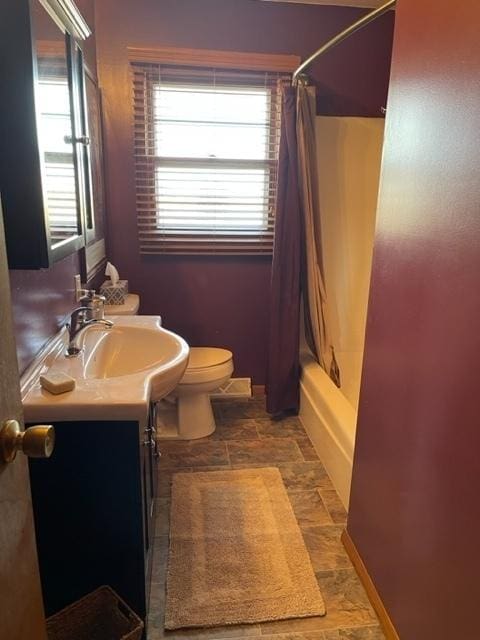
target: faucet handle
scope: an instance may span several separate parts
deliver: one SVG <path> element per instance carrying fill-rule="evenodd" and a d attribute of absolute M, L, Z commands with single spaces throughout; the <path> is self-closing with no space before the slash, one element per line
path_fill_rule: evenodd
<path fill-rule="evenodd" d="M 103 320 L 104 316 L 104 308 L 106 300 L 105 296 L 101 294 L 97 294 L 94 289 L 87 289 L 82 291 L 83 295 L 80 299 L 80 303 L 84 306 L 88 307 L 89 311 L 88 315 L 90 320 Z"/>
<path fill-rule="evenodd" d="M 92 319 L 97 320 L 104 320 L 106 297 L 100 294 L 94 294 L 91 299 L 91 303 L 90 305 L 91 309 Z"/>
<path fill-rule="evenodd" d="M 86 305 L 90 303 L 92 303 L 91 302 L 95 296 L 95 290 L 93 289 L 81 289 L 79 292 L 80 296 L 79 299 L 79 303 L 82 305 Z"/>

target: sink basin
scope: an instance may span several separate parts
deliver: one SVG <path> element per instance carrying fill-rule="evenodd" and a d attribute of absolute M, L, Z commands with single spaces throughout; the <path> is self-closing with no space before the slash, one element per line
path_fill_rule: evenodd
<path fill-rule="evenodd" d="M 181 337 L 161 327 L 159 316 L 111 316 L 114 325 L 111 329 L 101 325 L 91 326 L 80 334 L 76 345 L 83 349 L 78 356 L 70 358 L 64 357 L 67 337 L 64 333 L 58 343 L 43 359 L 41 366 L 36 370 L 33 382 L 23 397 L 25 416 L 27 420 L 127 419 L 146 415 L 150 401 L 156 402 L 170 393 L 182 377 L 188 363 L 189 347 Z M 73 391 L 58 395 L 53 395 L 41 388 L 38 379 L 45 372 L 63 372 L 76 379 L 76 385 Z"/>
<path fill-rule="evenodd" d="M 115 326 L 110 329 L 103 330 L 99 336 L 96 330 L 88 329 L 83 335 L 83 348 L 85 352 L 84 374 L 86 378 L 107 378 L 124 376 L 145 371 L 154 367 L 164 367 L 164 374 L 170 371 L 169 364 L 176 359 L 181 352 L 182 346 L 177 336 L 162 329 L 141 328 L 133 326 Z"/>
<path fill-rule="evenodd" d="M 120 323 L 115 323 L 111 329 L 105 329 L 101 325 L 85 330 L 79 342 L 82 349 L 83 378 L 105 379 L 136 375 L 149 374 L 151 386 L 151 401 L 158 401 L 174 389 L 184 372 L 188 358 L 188 345 L 185 352 L 186 343 L 177 335 L 158 326 L 151 327 Z M 116 383 L 121 384 L 120 380 Z"/>

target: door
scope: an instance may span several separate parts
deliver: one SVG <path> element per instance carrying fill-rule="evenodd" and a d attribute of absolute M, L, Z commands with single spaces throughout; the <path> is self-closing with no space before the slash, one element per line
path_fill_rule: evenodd
<path fill-rule="evenodd" d="M 6 464 L 0 460 L 0 640 L 47 640 L 35 541 L 27 458 L 20 452 L 12 463 Z M 14 419 L 23 424 L 19 379 L 11 317 L 10 294 L 4 236 L 3 219 L 0 208 L 0 428 L 5 421 Z"/>
<path fill-rule="evenodd" d="M 479 409 L 480 369 L 480 1 L 476 0 L 457 2 L 399 0 L 396 6 L 394 42 L 376 228 L 374 252 L 348 523 L 348 532 L 401 640 L 479 640 L 480 556 L 480 413 Z"/>

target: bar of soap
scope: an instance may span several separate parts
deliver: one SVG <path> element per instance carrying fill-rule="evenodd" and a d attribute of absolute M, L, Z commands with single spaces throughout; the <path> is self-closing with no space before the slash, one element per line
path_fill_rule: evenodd
<path fill-rule="evenodd" d="M 48 373 L 40 376 L 40 386 L 52 394 L 58 395 L 73 390 L 75 387 L 76 382 L 74 378 L 62 372 L 55 373 Z"/>

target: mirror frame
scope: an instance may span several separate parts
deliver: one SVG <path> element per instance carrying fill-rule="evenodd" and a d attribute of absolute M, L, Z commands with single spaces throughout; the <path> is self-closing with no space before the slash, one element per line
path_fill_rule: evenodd
<path fill-rule="evenodd" d="M 37 62 L 32 30 L 31 9 L 33 2 L 40 4 L 65 36 L 72 110 L 72 133 L 75 138 L 82 134 L 81 108 L 83 81 L 83 55 L 80 43 L 90 35 L 91 31 L 72 0 L 11 0 L 0 3 L 0 20 L 3 24 L 5 37 L 0 44 L 0 79 L 10 88 L 0 102 L 0 138 L 4 144 L 4 152 L 0 162 L 1 185 L 9 265 L 10 269 L 29 269 L 48 268 L 54 263 L 84 247 L 86 242 L 85 223 L 86 216 L 85 179 L 83 175 L 84 145 L 78 142 L 74 144 L 78 221 L 78 234 L 51 246 L 42 176 L 43 170 L 43 160 L 40 153 L 35 94 L 37 78 Z M 20 72 L 12 73 L 12 59 Z"/>

